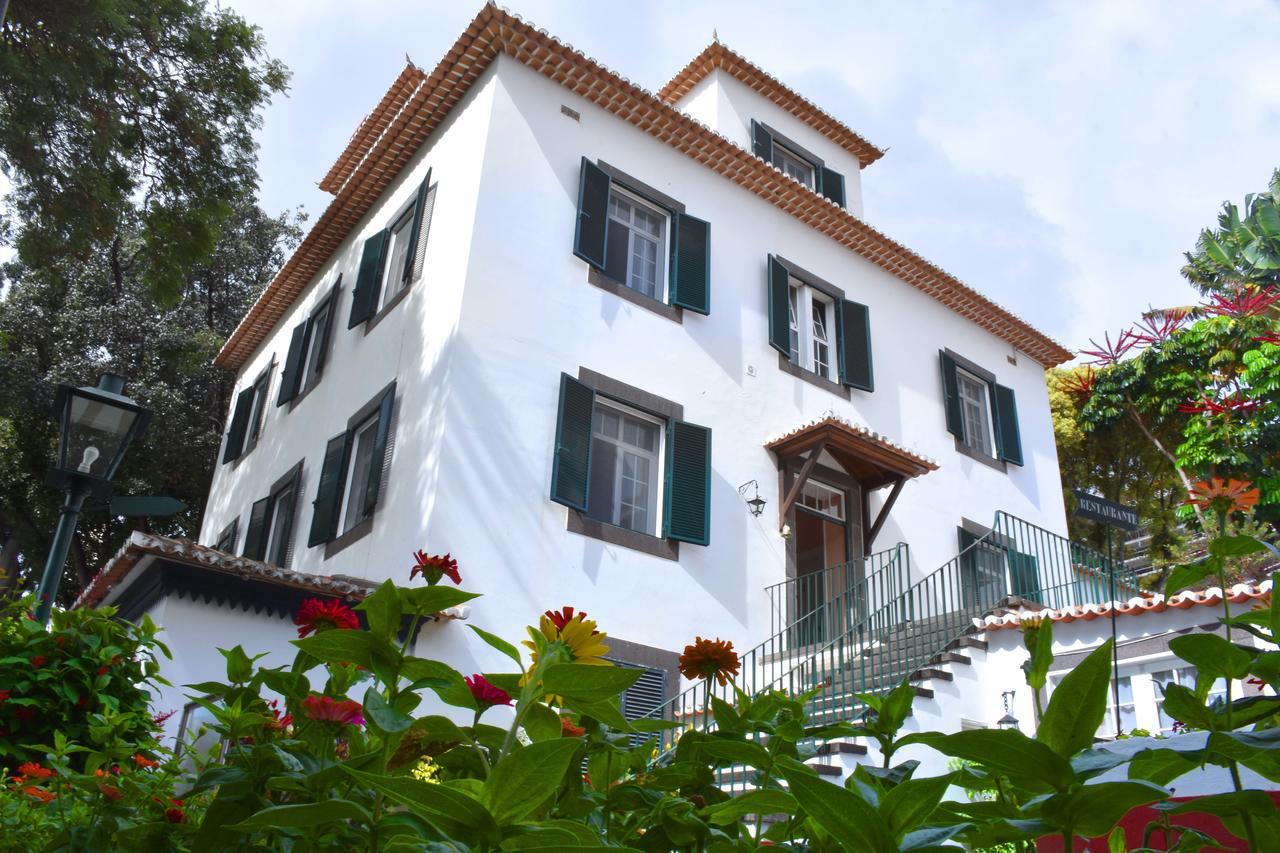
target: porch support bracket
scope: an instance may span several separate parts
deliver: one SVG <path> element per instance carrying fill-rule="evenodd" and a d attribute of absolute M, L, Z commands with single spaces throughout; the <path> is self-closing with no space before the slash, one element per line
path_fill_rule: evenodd
<path fill-rule="evenodd" d="M 813 472 L 819 458 L 826 448 L 826 442 L 822 442 L 812 447 L 794 483 L 780 506 L 779 519 L 779 529 L 785 525 L 788 514 L 798 498 L 803 487 Z"/>
<path fill-rule="evenodd" d="M 899 477 L 894 483 L 891 491 L 884 504 L 879 511 L 874 522 L 866 533 L 864 539 L 864 554 L 870 553 L 873 544 L 903 488 L 907 478 Z"/>

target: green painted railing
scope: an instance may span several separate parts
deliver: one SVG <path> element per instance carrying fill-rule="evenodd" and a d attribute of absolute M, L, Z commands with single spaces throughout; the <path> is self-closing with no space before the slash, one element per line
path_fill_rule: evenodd
<path fill-rule="evenodd" d="M 1006 513 L 997 512 L 992 531 L 974 540 L 950 561 L 917 582 L 908 584 L 908 554 L 905 544 L 869 557 L 864 566 L 840 566 L 815 574 L 819 579 L 792 579 L 768 588 L 777 613 L 787 613 L 790 620 L 742 658 L 742 672 L 736 686 L 750 695 L 772 687 L 795 694 L 822 685 L 807 709 L 812 725 L 855 719 L 865 710 L 856 694 L 886 691 L 907 678 L 927 678 L 930 667 L 942 663 L 981 617 L 1008 605 L 1064 607 L 1131 597 L 1138 589 L 1135 573 L 1116 561 L 1113 596 L 1106 555 Z M 649 716 L 680 722 L 682 728 L 661 735 L 657 761 L 664 761 L 683 730 L 713 730 L 714 722 L 707 710 L 713 696 L 732 702 L 734 686 L 699 681 Z M 825 584 L 836 593 L 807 611 L 805 583 Z M 721 785 L 731 792 L 744 789 L 751 781 L 731 768 L 721 773 Z"/>

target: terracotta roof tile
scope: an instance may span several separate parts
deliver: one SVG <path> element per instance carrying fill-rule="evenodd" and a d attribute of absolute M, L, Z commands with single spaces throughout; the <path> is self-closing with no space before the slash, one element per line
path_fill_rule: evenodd
<path fill-rule="evenodd" d="M 833 414 L 828 414 L 820 418 L 806 423 L 782 435 L 768 440 L 764 445 L 766 449 L 772 450 L 830 427 L 880 448 L 895 457 L 917 469 L 920 474 L 938 469 L 938 463 L 931 458 L 908 448 L 884 435 Z"/>
<path fill-rule="evenodd" d="M 1202 591 L 1187 590 L 1168 597 L 1161 594 L 1135 597 L 1122 602 L 1079 605 L 1067 608 L 1020 612 L 989 616 L 979 622 L 978 627 L 988 631 L 1019 627 L 1023 619 L 1036 617 L 1057 622 L 1089 621 L 1100 618 L 1111 618 L 1113 605 L 1118 616 L 1136 616 L 1164 612 L 1170 609 L 1185 610 L 1200 606 L 1222 606 L 1222 588 L 1212 587 Z M 1269 580 L 1259 584 L 1247 583 L 1238 584 L 1229 588 L 1229 601 L 1234 605 L 1256 604 L 1270 606 L 1273 583 Z"/>
<path fill-rule="evenodd" d="M 656 93 L 659 98 L 673 104 L 679 101 L 716 68 L 722 70 L 811 126 L 856 157 L 862 169 L 882 157 L 884 152 L 825 111 L 788 87 L 776 78 L 719 41 L 715 41 L 709 45 Z"/>
<path fill-rule="evenodd" d="M 366 121 L 328 177 L 337 194 L 290 258 L 252 306 L 214 360 L 217 365 L 236 370 L 249 358 L 370 208 L 498 54 L 504 53 L 719 173 L 934 298 L 1047 367 L 1071 359 L 1071 351 L 904 246 L 882 234 L 851 213 L 778 171 L 775 167 L 567 45 L 493 5 L 486 5 L 439 63 L 401 105 L 393 93 L 379 118 Z M 394 104 L 399 104 L 392 122 L 388 117 Z M 384 120 L 388 127 L 374 133 Z"/>

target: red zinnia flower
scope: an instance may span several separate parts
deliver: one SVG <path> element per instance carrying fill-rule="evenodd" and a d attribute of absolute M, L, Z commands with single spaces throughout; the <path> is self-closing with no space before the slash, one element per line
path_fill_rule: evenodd
<path fill-rule="evenodd" d="M 576 618 L 585 620 L 587 616 L 586 611 L 576 612 L 572 606 L 565 606 L 559 611 L 545 611 L 544 615 L 552 622 L 558 632 L 563 632 L 566 626 Z M 593 629 L 592 634 L 597 636 L 600 632 Z"/>
<path fill-rule="evenodd" d="M 353 610 L 337 599 L 323 600 L 313 598 L 303 601 L 293 621 L 298 628 L 299 638 L 305 637 L 312 633 L 332 629 L 356 629 L 360 627 L 358 618 Z"/>
<path fill-rule="evenodd" d="M 272 714 L 272 719 L 267 721 L 264 725 L 266 729 L 278 731 L 285 731 L 293 722 L 293 716 L 287 713 L 283 714 L 279 708 L 279 701 L 274 699 L 268 702 L 269 707 Z"/>
<path fill-rule="evenodd" d="M 42 667 L 46 661 L 46 658 L 42 655 L 37 655 L 32 658 L 32 665 L 37 668 Z"/>
<path fill-rule="evenodd" d="M 182 809 L 183 803 L 181 799 L 171 799 L 172 806 L 167 808 L 164 813 L 167 821 L 173 823 L 181 823 L 185 821 L 185 814 Z"/>
<path fill-rule="evenodd" d="M 38 764 L 33 762 L 26 762 L 18 767 L 18 771 L 24 781 L 27 779 L 45 779 L 53 777 L 56 773 L 51 769 L 45 768 Z"/>
<path fill-rule="evenodd" d="M 335 723 L 341 725 L 350 725 L 361 726 L 365 723 L 362 712 L 362 706 L 357 702 L 350 700 L 335 700 L 326 696 L 318 696 L 312 695 L 303 700 L 303 708 L 305 716 L 315 721 Z"/>
<path fill-rule="evenodd" d="M 580 737 L 586 734 L 585 728 L 575 725 L 569 716 L 560 716 L 562 728 L 562 737 Z"/>
<path fill-rule="evenodd" d="M 0 702 L 7 701 L 11 695 L 10 691 L 6 690 L 0 690 Z"/>
<path fill-rule="evenodd" d="M 97 670 L 97 675 L 100 676 L 106 675 L 110 669 L 104 665 Z"/>
<path fill-rule="evenodd" d="M 462 581 L 458 568 L 458 562 L 448 553 L 441 555 L 428 555 L 425 551 L 419 550 L 414 552 L 415 564 L 411 569 L 410 580 L 414 579 L 418 574 L 422 574 L 429 584 L 436 584 L 442 576 L 448 576 L 453 583 L 460 585 Z"/>
<path fill-rule="evenodd" d="M 483 707 L 489 707 L 499 705 L 511 705 L 512 697 L 505 691 L 491 683 L 480 673 L 463 679 L 476 702 Z"/>
<path fill-rule="evenodd" d="M 97 783 L 97 787 L 106 798 L 116 803 L 123 798 L 123 793 L 119 788 L 103 783 Z"/>
<path fill-rule="evenodd" d="M 56 798 L 56 795 L 50 792 L 34 786 L 29 786 L 23 789 L 24 793 L 46 804 Z"/>
<path fill-rule="evenodd" d="M 150 759 L 140 753 L 136 753 L 132 758 L 132 759 L 138 767 L 145 769 L 150 769 L 159 766 L 159 762 Z"/>
<path fill-rule="evenodd" d="M 691 679 L 699 678 L 708 680 L 714 676 L 720 685 L 724 686 L 739 674 L 740 665 L 737 653 L 733 650 L 732 643 L 718 639 L 713 641 L 697 637 L 694 644 L 687 645 L 679 659 L 679 667 L 682 674 Z"/>

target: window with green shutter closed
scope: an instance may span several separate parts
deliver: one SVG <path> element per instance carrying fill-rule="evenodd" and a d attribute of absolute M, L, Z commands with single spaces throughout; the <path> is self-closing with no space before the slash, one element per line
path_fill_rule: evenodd
<path fill-rule="evenodd" d="M 264 560 L 267 542 L 267 534 L 272 498 L 266 497 L 253 503 L 251 508 L 244 546 L 243 556 L 256 560 Z"/>
<path fill-rule="evenodd" d="M 293 331 L 286 359 L 277 405 L 284 405 L 293 399 L 299 391 L 302 377 L 303 358 L 306 347 L 309 319 L 296 326 Z"/>
<path fill-rule="evenodd" d="M 347 328 L 352 328 L 368 320 L 373 314 L 382 284 L 383 268 L 385 264 L 385 252 L 388 242 L 389 232 L 384 228 L 365 241 L 355 287 L 352 296 L 352 306 Z"/>
<path fill-rule="evenodd" d="M 790 273 L 786 266 L 773 255 L 769 255 L 767 266 L 767 288 L 769 335 L 770 345 L 785 356 L 790 357 Z"/>
<path fill-rule="evenodd" d="M 709 544 L 711 451 L 711 429 L 681 421 L 671 421 L 668 427 L 667 458 L 667 495 L 665 505 L 665 531 L 668 538 L 705 546 Z"/>
<path fill-rule="evenodd" d="M 238 458 L 242 452 L 250 417 L 253 407 L 255 392 L 254 385 L 241 391 L 237 396 L 228 432 L 226 444 L 222 458 L 222 463 L 228 463 Z"/>
<path fill-rule="evenodd" d="M 308 548 L 329 541 L 336 536 L 342 500 L 342 493 L 351 441 L 351 431 L 346 431 L 328 440 L 317 490 L 317 495 L 313 503 L 313 513 L 308 538 Z"/>
<path fill-rule="evenodd" d="M 606 264 L 606 248 L 608 233 L 608 205 L 612 180 L 608 174 L 584 157 L 581 161 L 581 168 L 574 254 L 593 266 L 603 270 Z"/>
<path fill-rule="evenodd" d="M 592 424 L 595 396 L 593 388 L 563 373 L 561 379 L 552 474 L 551 499 L 573 509 L 586 512 L 590 467 Z"/>
<path fill-rule="evenodd" d="M 843 384 L 869 392 L 874 391 L 874 384 L 869 309 L 865 305 L 842 298 L 837 315 L 837 331 L 841 380 Z"/>
<path fill-rule="evenodd" d="M 803 153 L 797 145 L 784 139 L 779 135 L 777 141 L 777 146 L 789 146 L 788 154 L 792 162 L 799 161 L 812 170 L 812 189 L 844 208 L 846 205 L 845 180 L 842 174 L 830 168 L 814 155 Z M 776 167 L 783 168 L 782 156 L 775 156 L 775 134 L 762 124 L 753 119 L 751 123 L 752 148 L 755 155 Z M 808 185 L 808 174 L 801 182 Z"/>
<path fill-rule="evenodd" d="M 999 459 L 1021 467 L 1024 463 L 1016 405 L 1014 389 L 994 383 L 993 401 L 995 413 L 995 430 Z"/>
<path fill-rule="evenodd" d="M 709 314 L 710 280 L 709 222 L 678 212 L 675 216 L 671 296 L 671 303 L 705 315 Z"/>

